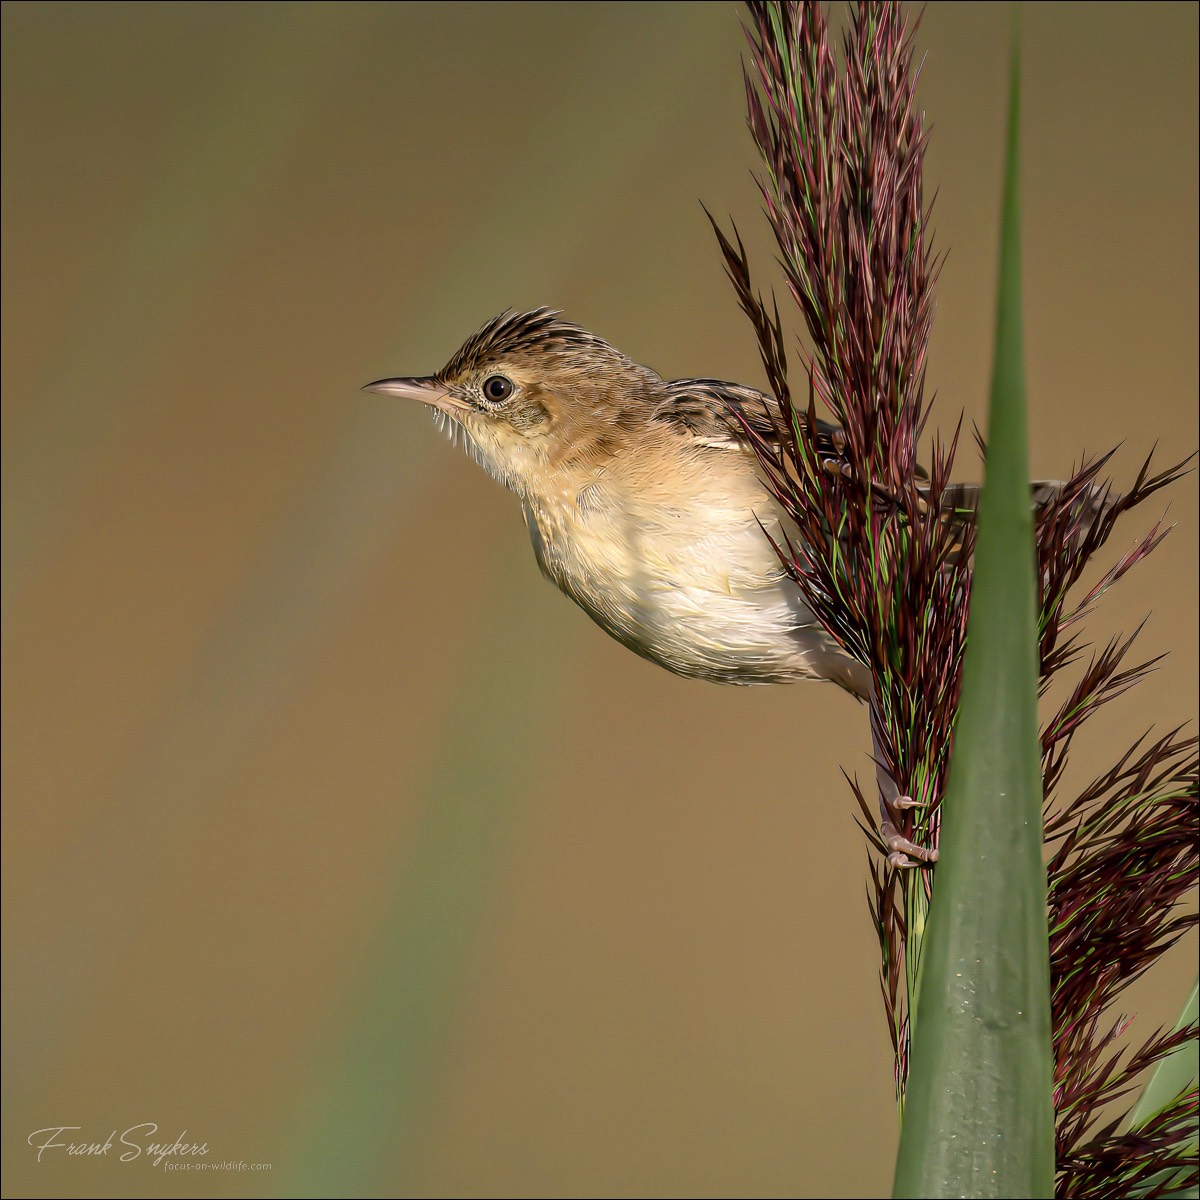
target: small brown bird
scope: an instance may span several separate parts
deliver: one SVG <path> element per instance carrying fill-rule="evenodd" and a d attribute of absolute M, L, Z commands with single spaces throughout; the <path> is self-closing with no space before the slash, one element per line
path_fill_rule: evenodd
<path fill-rule="evenodd" d="M 679 675 L 733 684 L 785 683 L 807 678 L 832 681 L 863 699 L 871 696 L 871 672 L 840 649 L 810 612 L 763 530 L 778 538 L 783 519 L 766 487 L 745 429 L 774 438 L 780 413 L 777 401 L 749 387 L 711 379 L 665 380 L 593 334 L 543 308 L 498 316 L 467 340 L 443 369 L 431 377 L 381 379 L 364 390 L 419 400 L 492 476 L 518 495 L 540 570 L 612 637 L 642 656 Z M 882 832 L 897 865 L 937 857 L 897 834 L 885 813 Z M 954 511 L 971 510 L 976 489 L 968 485 L 953 489 Z M 893 807 L 909 803 L 881 771 L 879 784 Z M 822 425 L 830 458 L 836 462 L 840 454 L 835 426 Z"/>
<path fill-rule="evenodd" d="M 830 679 L 861 697 L 869 695 L 870 674 L 837 646 L 809 612 L 763 532 L 780 533 L 780 515 L 767 491 L 738 416 L 769 435 L 777 402 L 749 387 L 710 379 L 665 380 L 598 337 L 544 309 L 499 315 L 468 339 L 441 371 L 431 377 L 383 379 L 364 390 L 421 401 L 491 475 L 518 496 L 541 571 L 615 639 L 642 656 L 682 676 L 736 684 L 782 683 L 803 679 Z"/>
<path fill-rule="evenodd" d="M 382 379 L 363 390 L 420 401 L 434 410 L 435 418 L 492 476 L 518 495 L 538 563 L 545 575 L 613 637 L 640 655 L 682 676 L 738 685 L 829 679 L 864 699 L 870 694 L 870 672 L 847 656 L 814 620 L 763 532 L 780 535 L 781 515 L 767 490 L 745 426 L 767 440 L 775 438 L 781 412 L 776 399 L 743 385 L 705 378 L 664 380 L 599 337 L 543 308 L 497 316 L 464 343 L 443 369 L 431 377 Z M 978 488 L 961 484 L 948 493 L 954 520 L 972 509 Z M 819 427 L 831 462 L 841 457 L 836 427 L 822 422 Z M 1035 484 L 1035 501 L 1059 485 Z"/>

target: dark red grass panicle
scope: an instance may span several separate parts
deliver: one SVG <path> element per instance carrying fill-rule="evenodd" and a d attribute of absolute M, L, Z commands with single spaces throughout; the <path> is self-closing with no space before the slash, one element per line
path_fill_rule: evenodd
<path fill-rule="evenodd" d="M 881 729 L 916 731 L 913 744 L 882 743 L 888 771 L 902 788 L 912 783 L 913 754 L 940 729 L 929 696 L 907 687 L 921 678 L 921 662 L 952 663 L 964 629 L 967 570 L 957 533 L 938 517 L 942 490 L 948 481 L 954 446 L 937 449 L 927 482 L 916 471 L 916 441 L 925 420 L 924 374 L 937 265 L 927 244 L 921 166 L 926 136 L 914 100 L 911 29 L 897 6 L 860 5 L 845 37 L 845 71 L 839 76 L 824 14 L 817 4 L 752 4 L 747 92 L 751 128 L 768 169 L 761 188 L 792 297 L 805 315 L 814 351 L 803 356 L 809 384 L 808 413 L 794 407 L 779 449 L 759 441 L 759 454 L 799 534 L 787 549 L 787 565 L 814 610 L 855 656 L 875 669 L 881 711 L 896 714 Z M 757 333 L 769 381 L 783 403 L 790 405 L 785 340 L 778 311 L 752 289 L 745 249 L 718 232 L 728 271 Z M 846 457 L 861 469 L 844 475 L 824 468 L 812 417 L 819 399 L 843 428 Z M 920 618 L 934 600 L 960 619 L 931 626 Z M 842 544 L 863 548 L 865 555 L 839 556 Z M 911 814 L 897 822 L 910 837 L 916 833 Z M 943 688 L 956 689 L 957 673 L 950 670 Z"/>
<path fill-rule="evenodd" d="M 1092 1153 L 1105 1152 L 1106 1137 L 1092 1128 L 1104 1106 L 1130 1095 L 1141 1073 L 1196 1034 L 1195 1030 L 1153 1035 L 1126 1059 L 1113 1043 L 1129 1024 L 1124 1016 L 1108 1016 L 1119 996 L 1197 921 L 1196 914 L 1179 911 L 1179 900 L 1196 885 L 1198 858 L 1196 835 L 1198 805 L 1196 739 L 1174 731 L 1148 743 L 1141 738 L 1113 766 L 1068 803 L 1048 812 L 1044 833 L 1053 853 L 1048 869 L 1057 1146 L 1063 1195 L 1129 1195 L 1128 1190 L 1075 1192 L 1068 1163 L 1081 1153 L 1085 1137 Z M 1115 669 L 1131 640 L 1101 656 L 1109 665 L 1109 680 L 1121 677 Z M 1185 1152 L 1187 1136 L 1175 1142 L 1161 1141 L 1160 1151 Z M 1050 743 L 1050 727 L 1043 734 L 1043 745 Z"/>
<path fill-rule="evenodd" d="M 1106 590 L 1159 545 L 1168 531 L 1160 521 L 1117 560 L 1073 607 L 1067 607 L 1067 598 L 1096 554 L 1108 540 L 1119 518 L 1176 481 L 1189 470 L 1194 455 L 1152 476 L 1152 454 L 1146 457 L 1131 488 L 1123 494 L 1115 494 L 1110 481 L 1099 479 L 1099 473 L 1112 457 L 1112 452 L 1082 462 L 1072 476 L 1039 504 L 1037 515 L 1036 544 L 1042 586 L 1041 659 L 1043 680 L 1071 661 L 1075 652 L 1074 642 L 1059 643 L 1061 633 L 1078 622 Z"/>
<path fill-rule="evenodd" d="M 777 443 L 754 443 L 776 497 L 796 528 L 780 556 L 813 611 L 847 651 L 871 668 L 875 691 L 871 717 L 886 770 L 900 789 L 927 807 L 888 813 L 897 830 L 914 841 L 936 844 L 939 802 L 944 786 L 965 634 L 972 528 L 941 516 L 958 438 L 936 443 L 927 479 L 918 470 L 916 446 L 927 416 L 923 380 L 938 264 L 931 247 L 921 174 L 926 132 L 915 100 L 912 25 L 897 4 L 861 4 L 852 9 L 840 72 L 821 5 L 750 3 L 746 84 L 750 127 L 767 169 L 759 184 L 789 291 L 808 327 L 812 350 L 799 352 L 808 385 L 806 406 L 794 403 L 789 385 L 786 343 L 779 311 L 754 289 L 742 239 L 716 232 L 739 302 L 756 330 L 766 374 L 789 417 Z M 907 1000 L 904 958 L 908 879 L 875 867 L 874 913 L 884 952 L 884 994 L 902 1079 L 906 1076 Z M 831 471 L 819 452 L 815 419 L 818 400 L 842 428 L 850 471 Z M 860 795 L 870 836 L 878 843 L 871 805 Z"/>
<path fill-rule="evenodd" d="M 742 239 L 713 225 L 736 296 L 755 330 L 766 375 L 785 415 L 774 441 L 747 431 L 776 497 L 796 528 L 776 550 L 816 616 L 847 651 L 872 670 L 872 719 L 886 770 L 898 786 L 926 807 L 888 814 L 903 836 L 935 846 L 964 651 L 974 529 L 971 519 L 946 519 L 959 496 L 950 480 L 959 434 L 934 442 L 927 477 L 917 467 L 917 442 L 928 417 L 923 382 L 937 272 L 922 179 L 926 132 L 916 101 L 913 38 L 917 25 L 896 2 L 853 4 L 839 62 L 821 4 L 751 0 L 746 31 L 751 53 L 745 71 L 749 126 L 765 166 L 759 184 L 788 290 L 805 319 L 810 346 L 797 348 L 808 391 L 799 402 L 789 385 L 788 341 L 778 306 L 755 289 Z M 1112 1043 L 1124 1020 L 1108 1014 L 1118 994 L 1179 937 L 1192 918 L 1178 915 L 1177 901 L 1197 881 L 1195 743 L 1176 734 L 1135 746 L 1085 792 L 1047 814 L 1046 838 L 1054 848 L 1049 887 L 1061 1195 L 1105 1196 L 1103 1179 L 1146 1178 L 1180 1150 L 1181 1125 L 1173 1116 L 1130 1137 L 1095 1128 L 1096 1114 L 1177 1043 L 1177 1035 L 1156 1035 L 1122 1062 Z M 1188 461 L 1152 475 L 1149 457 L 1124 495 L 1100 476 L 1112 455 L 1084 460 L 1064 484 L 1035 488 L 1037 557 L 1041 590 L 1040 644 L 1042 687 L 1089 650 L 1076 626 L 1098 597 L 1163 540 L 1161 522 L 1134 543 L 1080 600 L 1069 596 L 1121 516 L 1181 476 Z M 869 903 L 883 954 L 881 980 L 901 1093 L 908 1075 L 908 916 L 927 900 L 935 872 L 894 870 L 873 854 Z M 1095 656 L 1042 732 L 1044 787 L 1048 801 L 1059 786 L 1072 738 L 1084 721 L 1141 679 L 1154 664 L 1124 665 L 1133 637 L 1116 640 Z M 816 423 L 818 402 L 840 425 L 844 442 L 838 464 L 822 457 Z M 852 780 L 869 841 L 882 850 L 873 805 Z"/>
<path fill-rule="evenodd" d="M 1152 1198 L 1187 1195 L 1189 1189 L 1194 1191 L 1200 1178 L 1194 1146 L 1198 1117 L 1197 1090 L 1192 1088 L 1134 1132 L 1119 1135 L 1116 1121 L 1105 1128 L 1091 1141 L 1059 1160 L 1056 1193 L 1063 1200 L 1125 1200 L 1130 1196 Z M 1198 1036 L 1195 1026 L 1179 1034 L 1179 1042 Z"/>

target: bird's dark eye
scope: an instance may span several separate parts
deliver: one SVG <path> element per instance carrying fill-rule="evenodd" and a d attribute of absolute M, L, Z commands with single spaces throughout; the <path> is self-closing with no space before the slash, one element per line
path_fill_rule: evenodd
<path fill-rule="evenodd" d="M 483 395 L 489 402 L 500 403 L 510 398 L 515 389 L 513 384 L 508 378 L 498 375 L 493 375 L 485 380 L 483 387 Z"/>

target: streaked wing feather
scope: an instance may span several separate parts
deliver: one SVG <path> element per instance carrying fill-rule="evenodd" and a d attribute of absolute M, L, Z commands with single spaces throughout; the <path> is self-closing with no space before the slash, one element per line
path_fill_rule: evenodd
<path fill-rule="evenodd" d="M 715 379 L 699 378 L 672 381 L 663 399 L 657 404 L 653 419 L 667 423 L 704 446 L 719 450 L 750 452 L 753 438 L 778 449 L 781 433 L 788 421 L 775 398 L 749 387 Z M 981 488 L 979 484 L 961 483 L 944 488 L 941 500 L 942 517 L 957 529 L 974 522 Z M 836 464 L 846 460 L 845 441 L 838 426 L 818 420 L 818 450 L 824 460 Z M 1031 483 L 1031 499 L 1036 510 L 1053 500 L 1063 485 L 1058 481 L 1039 480 Z M 1088 517 L 1108 501 L 1098 489 L 1083 498 L 1084 512 Z M 918 479 L 928 478 L 924 470 L 918 466 Z"/>
<path fill-rule="evenodd" d="M 669 424 L 708 447 L 721 450 L 746 451 L 751 447 L 752 436 L 773 447 L 779 447 L 781 429 L 786 429 L 787 421 L 776 399 L 749 387 L 715 379 L 698 378 L 671 381 L 664 397 L 657 404 L 653 419 Z M 818 420 L 818 448 L 823 457 L 841 459 L 844 445 L 838 427 L 828 422 Z"/>

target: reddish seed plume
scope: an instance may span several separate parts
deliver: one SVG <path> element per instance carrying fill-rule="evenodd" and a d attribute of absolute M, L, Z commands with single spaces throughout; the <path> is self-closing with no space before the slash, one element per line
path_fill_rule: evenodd
<path fill-rule="evenodd" d="M 755 288 L 743 242 L 712 224 L 740 305 L 755 330 L 767 378 L 785 413 L 775 443 L 745 430 L 794 529 L 776 549 L 818 619 L 848 652 L 871 669 L 877 695 L 872 718 L 891 778 L 928 807 L 895 814 L 903 835 L 935 846 L 961 673 L 974 534 L 970 520 L 945 520 L 942 512 L 957 499 L 950 479 L 960 433 L 933 441 L 927 480 L 917 474 L 917 444 L 929 416 L 923 385 L 938 270 L 921 176 L 927 135 L 915 92 L 914 37 L 919 21 L 894 2 L 852 5 L 839 59 L 820 3 L 748 3 L 746 84 L 748 125 L 762 159 L 761 194 L 788 290 L 802 317 L 809 339 L 794 350 L 805 386 L 791 387 L 788 352 L 793 343 L 776 304 Z M 1195 742 L 1174 734 L 1134 748 L 1080 796 L 1049 808 L 1046 835 L 1054 850 L 1049 886 L 1060 1196 L 1114 1197 L 1186 1157 L 1186 1097 L 1133 1140 L 1097 1125 L 1096 1113 L 1178 1043 L 1174 1035 L 1156 1034 L 1124 1059 L 1113 1045 L 1125 1019 L 1110 1010 L 1117 997 L 1194 921 L 1177 902 L 1197 882 Z M 1135 542 L 1080 600 L 1070 595 L 1122 516 L 1180 477 L 1188 461 L 1153 475 L 1149 458 L 1124 495 L 1100 477 L 1111 455 L 1084 460 L 1062 487 L 1037 496 L 1042 688 L 1089 651 L 1078 624 L 1099 596 L 1162 542 L 1161 524 Z M 881 982 L 901 1091 L 908 1076 L 906 914 L 917 887 L 928 896 L 933 872 L 892 870 L 873 854 L 868 902 L 882 950 Z M 1132 636 L 1096 653 L 1042 734 L 1045 796 L 1054 799 L 1074 734 L 1090 716 L 1144 678 L 1154 663 L 1126 664 Z M 843 430 L 846 471 L 825 469 L 814 423 L 820 406 Z M 879 852 L 875 805 L 852 780 L 869 843 Z"/>

